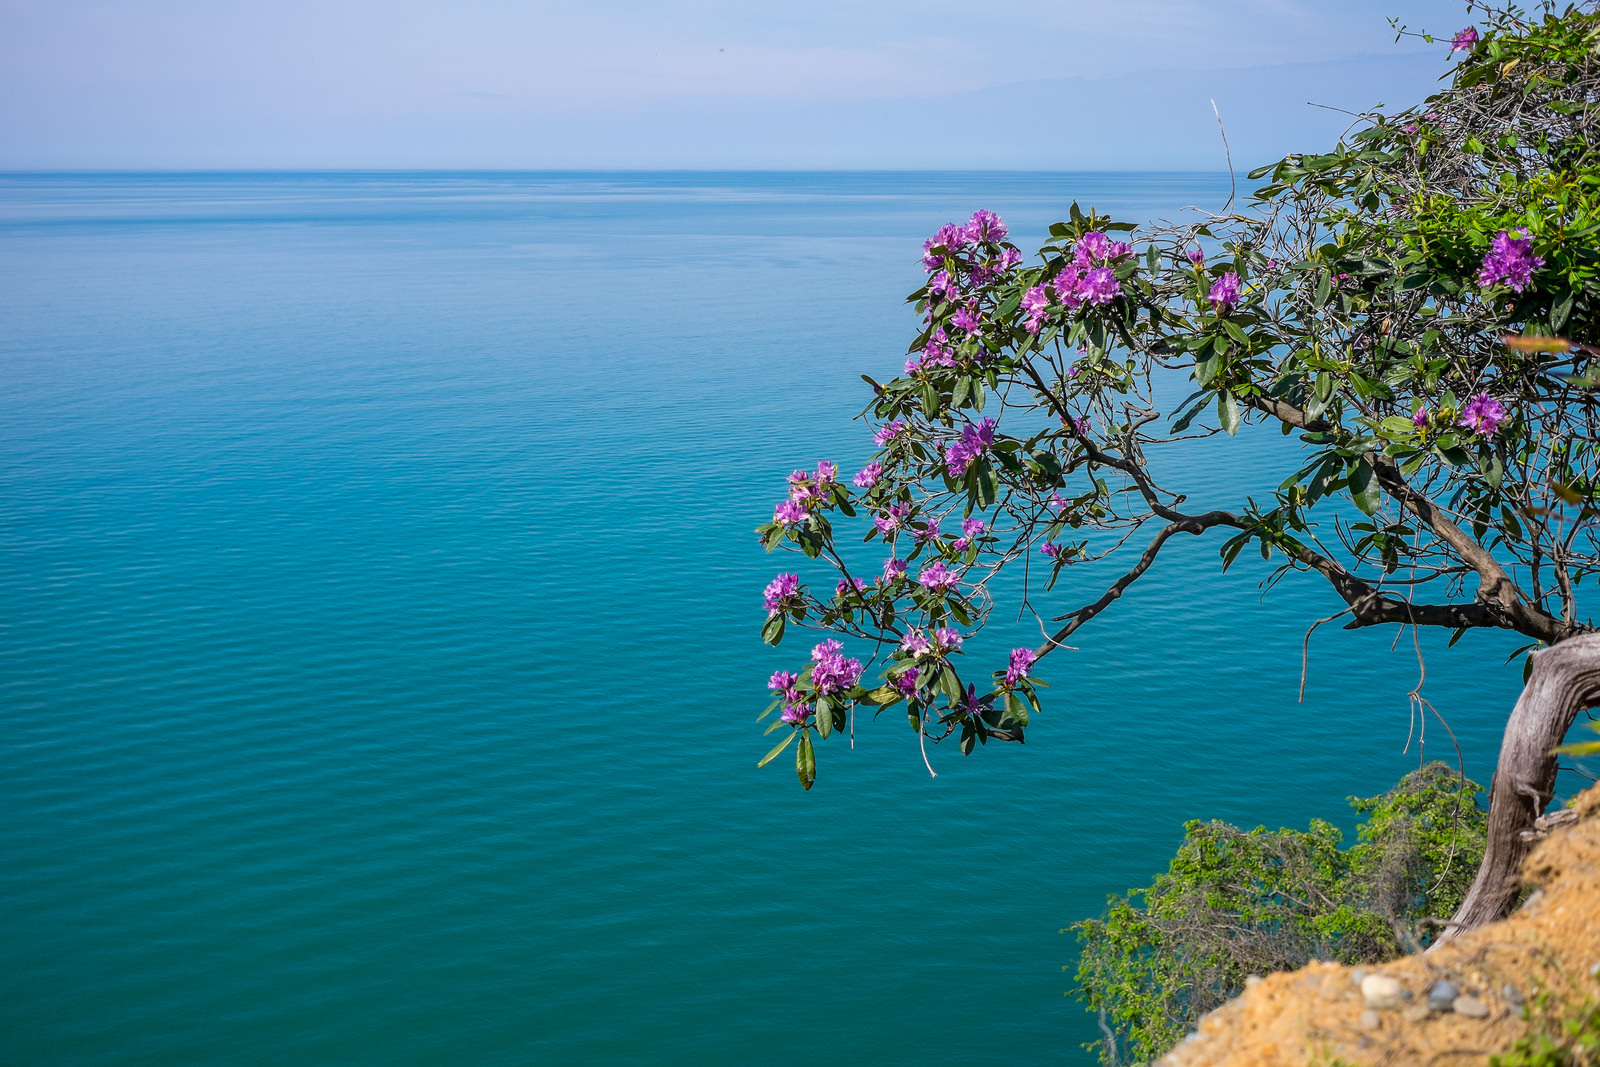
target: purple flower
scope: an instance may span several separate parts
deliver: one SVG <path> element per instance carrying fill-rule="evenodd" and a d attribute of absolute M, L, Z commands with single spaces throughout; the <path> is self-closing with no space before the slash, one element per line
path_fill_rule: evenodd
<path fill-rule="evenodd" d="M 1079 288 L 1080 294 L 1091 303 L 1101 305 L 1108 303 L 1121 294 L 1120 284 L 1111 268 L 1102 267 L 1089 270 L 1081 282 Z"/>
<path fill-rule="evenodd" d="M 1416 411 L 1412 417 L 1413 424 L 1419 429 L 1426 429 L 1430 418 L 1429 412 L 1426 406 L 1422 406 Z"/>
<path fill-rule="evenodd" d="M 914 667 L 890 679 L 891 684 L 900 695 L 908 700 L 914 698 L 917 692 L 918 684 L 919 669 Z"/>
<path fill-rule="evenodd" d="M 903 559 L 892 557 L 883 564 L 883 578 L 886 583 L 895 581 L 904 577 L 907 569 L 907 562 Z"/>
<path fill-rule="evenodd" d="M 981 318 L 977 315 L 975 305 L 968 304 L 958 310 L 952 320 L 952 325 L 965 331 L 970 334 L 977 334 L 980 330 L 982 325 Z"/>
<path fill-rule="evenodd" d="M 874 432 L 874 443 L 881 447 L 886 445 L 897 437 L 904 428 L 904 424 L 896 419 L 880 427 Z"/>
<path fill-rule="evenodd" d="M 934 635 L 938 645 L 947 650 L 960 648 L 963 642 L 963 638 L 959 631 L 952 628 L 939 628 Z"/>
<path fill-rule="evenodd" d="M 930 340 L 922 351 L 922 359 L 921 364 L 925 366 L 935 366 L 952 367 L 956 366 L 956 361 L 952 350 L 939 340 Z"/>
<path fill-rule="evenodd" d="M 769 680 L 769 690 L 788 694 L 793 691 L 797 680 L 797 675 L 791 672 L 778 671 L 774 673 Z"/>
<path fill-rule="evenodd" d="M 864 579 L 854 579 L 853 581 L 841 578 L 836 585 L 836 597 L 842 598 L 853 589 L 857 593 L 864 591 L 868 585 Z"/>
<path fill-rule="evenodd" d="M 1011 651 L 1009 660 L 1009 664 L 1005 677 L 1005 685 L 1014 686 L 1026 677 L 1037 658 L 1034 652 L 1027 648 L 1018 648 Z"/>
<path fill-rule="evenodd" d="M 946 224 L 924 243 L 924 253 L 922 264 L 925 271 L 931 273 L 944 267 L 946 256 L 957 252 L 967 244 L 968 240 L 965 228 L 955 224 Z"/>
<path fill-rule="evenodd" d="M 835 481 L 837 477 L 837 464 L 829 461 L 819 461 L 816 472 L 816 478 L 819 485 L 830 483 Z"/>
<path fill-rule="evenodd" d="M 1133 248 L 1130 244 L 1123 242 L 1112 242 L 1108 249 L 1106 257 L 1108 261 L 1114 262 L 1133 255 Z"/>
<path fill-rule="evenodd" d="M 1221 311 L 1229 311 L 1238 303 L 1241 294 L 1240 279 L 1236 272 L 1230 271 L 1221 275 L 1212 285 L 1209 292 L 1209 300 Z"/>
<path fill-rule="evenodd" d="M 1058 492 L 1053 492 L 1047 504 L 1048 507 L 1059 513 L 1066 510 L 1069 506 L 1068 502 L 1060 496 Z"/>
<path fill-rule="evenodd" d="M 861 488 L 870 488 L 874 486 L 882 475 L 882 464 L 878 461 L 871 461 L 851 479 L 855 486 Z"/>
<path fill-rule="evenodd" d="M 904 368 L 904 374 L 908 376 L 916 374 L 921 368 L 921 361 L 917 356 L 913 356 L 905 361 Z"/>
<path fill-rule="evenodd" d="M 1475 27 L 1469 26 L 1457 32 L 1453 37 L 1451 43 L 1451 54 L 1457 51 L 1470 50 L 1480 39 Z"/>
<path fill-rule="evenodd" d="M 1002 219 L 993 212 L 980 209 L 973 214 L 964 230 L 965 237 L 971 242 L 987 241 L 997 243 L 1004 240 L 1008 234 L 1008 230 Z"/>
<path fill-rule="evenodd" d="M 1022 255 L 1019 250 L 1013 247 L 1008 247 L 1003 252 L 997 264 L 998 268 L 1003 271 L 1013 269 L 1022 262 Z"/>
<path fill-rule="evenodd" d="M 910 512 L 910 506 L 905 504 L 895 504 L 886 512 L 875 518 L 875 526 L 878 531 L 887 534 L 892 534 L 901 529 Z"/>
<path fill-rule="evenodd" d="M 781 721 L 793 725 L 803 725 L 810 713 L 810 706 L 803 702 L 787 703 L 781 716 Z"/>
<path fill-rule="evenodd" d="M 943 299 L 955 299 L 959 294 L 959 285 L 948 271 L 940 270 L 932 279 L 929 286 L 930 293 L 934 296 Z"/>
<path fill-rule="evenodd" d="M 1033 286 L 1025 292 L 1021 301 L 1021 307 L 1027 314 L 1025 327 L 1030 334 L 1037 334 L 1041 330 L 1049 302 L 1044 286 Z"/>
<path fill-rule="evenodd" d="M 1479 285 L 1486 288 L 1496 284 L 1504 283 L 1520 293 L 1531 281 L 1532 272 L 1546 262 L 1540 257 L 1532 254 L 1532 242 L 1525 230 L 1519 230 L 1522 238 L 1512 237 L 1508 232 L 1501 232 L 1492 240 L 1490 251 L 1486 254 L 1478 276 Z"/>
<path fill-rule="evenodd" d="M 855 685 L 864 668 L 859 660 L 847 659 L 842 655 L 842 647 L 838 641 L 829 639 L 814 648 L 812 654 L 815 664 L 812 671 L 812 683 L 818 695 L 827 695 L 844 691 Z"/>
<path fill-rule="evenodd" d="M 1109 256 L 1111 249 L 1111 243 L 1105 233 L 1098 231 L 1093 231 L 1085 234 L 1079 241 L 1075 253 L 1077 259 L 1087 267 L 1090 258 L 1096 260 L 1104 260 Z"/>
<path fill-rule="evenodd" d="M 1065 546 L 1060 545 L 1050 542 L 1046 542 L 1040 546 L 1040 551 L 1049 558 L 1053 560 L 1060 561 L 1063 557 Z"/>
<path fill-rule="evenodd" d="M 969 538 L 980 536 L 986 531 L 986 524 L 982 519 L 975 517 L 969 517 L 963 519 L 961 524 L 963 535 Z"/>
<path fill-rule="evenodd" d="M 936 560 L 923 567 L 918 576 L 918 582 L 931 592 L 938 593 L 948 592 L 957 585 L 958 575 L 947 569 L 941 561 Z"/>
<path fill-rule="evenodd" d="M 796 470 L 789 475 L 787 480 L 791 487 L 791 489 L 808 484 L 811 478 L 811 472 L 806 470 Z"/>
<path fill-rule="evenodd" d="M 925 632 L 918 629 L 910 629 L 903 639 L 900 648 L 914 656 L 921 655 L 929 651 L 931 646 Z"/>
<path fill-rule="evenodd" d="M 963 428 L 960 439 L 950 446 L 946 454 L 946 466 L 951 475 L 957 477 L 961 476 L 972 463 L 984 454 L 993 443 L 996 420 L 984 417 L 976 426 L 970 424 Z"/>
<path fill-rule="evenodd" d="M 786 500 L 779 503 L 775 509 L 773 519 L 774 523 L 785 525 L 795 525 L 805 520 L 807 512 L 804 505 L 793 500 Z"/>
<path fill-rule="evenodd" d="M 1507 417 L 1508 413 L 1504 405 L 1491 397 L 1486 393 L 1480 393 L 1469 401 L 1463 410 L 1458 425 L 1472 430 L 1485 437 L 1492 437 Z"/>
<path fill-rule="evenodd" d="M 1072 310 L 1082 303 L 1083 298 L 1079 292 L 1080 276 L 1076 270 L 1068 269 L 1058 276 L 1051 285 L 1056 294 L 1057 298 L 1068 310 Z"/>
<path fill-rule="evenodd" d="M 782 610 L 788 600 L 798 595 L 799 583 L 798 574 L 781 573 L 764 589 L 764 604 L 770 616 Z"/>
<path fill-rule="evenodd" d="M 942 536 L 939 521 L 935 519 L 926 522 L 924 528 L 914 531 L 914 539 L 919 542 L 928 542 L 935 541 Z"/>
<path fill-rule="evenodd" d="M 1192 264 L 1199 267 L 1205 263 L 1205 254 L 1202 249 L 1197 248 L 1187 251 L 1187 257 Z"/>

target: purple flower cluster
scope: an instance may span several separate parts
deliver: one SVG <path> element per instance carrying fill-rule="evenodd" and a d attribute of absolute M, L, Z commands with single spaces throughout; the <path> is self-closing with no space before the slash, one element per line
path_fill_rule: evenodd
<path fill-rule="evenodd" d="M 797 574 L 780 573 L 764 590 L 764 601 L 769 617 L 785 609 L 799 593 L 799 579 Z"/>
<path fill-rule="evenodd" d="M 827 461 L 819 461 L 815 474 L 804 470 L 794 471 L 788 478 L 790 497 L 776 506 L 773 518 L 774 523 L 790 526 L 803 522 L 812 509 L 821 506 L 823 499 L 822 489 L 833 484 L 837 476 L 837 464 Z"/>
<path fill-rule="evenodd" d="M 1419 429 L 1426 429 L 1431 416 L 1427 407 L 1422 405 L 1413 415 L 1412 420 L 1413 424 Z"/>
<path fill-rule="evenodd" d="M 874 432 L 874 441 L 877 446 L 882 447 L 887 445 L 892 441 L 904 430 L 905 426 L 901 421 L 895 420 L 881 426 Z"/>
<path fill-rule="evenodd" d="M 1062 545 L 1047 541 L 1040 546 L 1040 552 L 1050 559 L 1058 562 L 1063 559 L 1066 548 Z"/>
<path fill-rule="evenodd" d="M 779 671 L 773 674 L 769 682 L 769 689 L 779 693 L 783 696 L 785 705 L 781 720 L 792 725 L 802 725 L 810 713 L 810 708 L 798 687 L 798 677 L 795 673 Z"/>
<path fill-rule="evenodd" d="M 1221 312 L 1230 311 L 1239 301 L 1241 294 L 1241 280 L 1236 272 L 1230 271 L 1219 276 L 1210 288 L 1209 297 L 1212 304 Z"/>
<path fill-rule="evenodd" d="M 859 660 L 845 658 L 842 653 L 842 646 L 838 641 L 830 639 L 824 641 L 813 649 L 812 656 L 815 663 L 812 672 L 812 683 L 818 695 L 829 695 L 847 690 L 856 684 L 864 669 Z"/>
<path fill-rule="evenodd" d="M 862 579 L 849 580 L 842 578 L 836 583 L 836 596 L 842 599 L 853 588 L 855 592 L 860 593 L 866 589 L 868 583 Z"/>
<path fill-rule="evenodd" d="M 1013 687 L 1026 678 L 1033 664 L 1036 660 L 1036 655 L 1030 648 L 1016 648 L 1010 652 L 1009 663 L 1005 676 L 1005 684 Z"/>
<path fill-rule="evenodd" d="M 885 561 L 883 568 L 883 578 L 886 583 L 890 583 L 902 579 L 907 571 L 907 561 L 896 557 L 892 557 Z"/>
<path fill-rule="evenodd" d="M 956 366 L 955 351 L 945 330 L 942 326 L 935 329 L 927 342 L 918 354 L 907 360 L 905 364 L 905 371 L 907 375 L 913 374 L 924 366 L 938 366 L 952 368 Z"/>
<path fill-rule="evenodd" d="M 918 688 L 919 669 L 914 667 L 890 679 L 891 684 L 900 695 L 909 700 L 915 698 Z"/>
<path fill-rule="evenodd" d="M 1057 299 L 1070 311 L 1084 304 L 1099 305 L 1107 304 L 1121 294 L 1121 286 L 1111 265 L 1133 254 L 1132 246 L 1123 242 L 1113 242 L 1102 232 L 1094 231 L 1084 235 L 1075 246 L 1073 261 L 1052 283 Z"/>
<path fill-rule="evenodd" d="M 975 517 L 969 517 L 962 520 L 962 537 L 953 542 L 953 546 L 956 551 L 965 551 L 974 539 L 984 534 L 987 528 L 983 520 Z"/>
<path fill-rule="evenodd" d="M 875 526 L 878 531 L 886 535 L 893 535 L 901 529 L 910 515 L 910 504 L 894 504 L 885 512 L 875 519 Z"/>
<path fill-rule="evenodd" d="M 882 475 L 882 463 L 877 461 L 871 461 L 851 479 L 855 486 L 861 488 L 870 488 L 874 486 Z"/>
<path fill-rule="evenodd" d="M 1043 285 L 1038 285 L 1027 290 L 1021 300 L 1021 307 L 1026 313 L 1025 327 L 1030 334 L 1038 334 L 1042 328 L 1049 303 L 1049 298 Z"/>
<path fill-rule="evenodd" d="M 961 292 L 963 275 L 974 289 L 986 286 L 1021 262 L 1021 253 L 1014 247 L 1003 244 L 1009 233 L 1005 224 L 994 212 L 980 210 L 964 225 L 946 224 L 924 243 L 922 265 L 925 271 L 936 276 L 930 283 L 930 292 L 936 300 L 957 299 Z"/>
<path fill-rule="evenodd" d="M 1469 26 L 1457 32 L 1453 37 L 1451 43 L 1451 54 L 1457 51 L 1468 51 L 1479 41 L 1479 34 L 1474 27 Z"/>
<path fill-rule="evenodd" d="M 1481 393 L 1471 399 L 1463 409 L 1458 425 L 1471 430 L 1485 437 L 1492 437 L 1506 420 L 1509 413 L 1505 406 L 1485 393 Z"/>
<path fill-rule="evenodd" d="M 934 560 L 921 569 L 918 578 L 918 582 L 932 593 L 943 593 L 953 590 L 957 585 L 959 575 L 949 570 L 940 560 Z"/>
<path fill-rule="evenodd" d="M 942 535 L 939 521 L 935 518 L 926 522 L 922 528 L 913 530 L 914 540 L 918 542 L 936 542 Z"/>
<path fill-rule="evenodd" d="M 1519 230 L 1523 237 L 1513 237 L 1507 232 L 1501 232 L 1492 240 L 1490 250 L 1485 256 L 1478 277 L 1479 285 L 1486 288 L 1498 284 L 1505 284 L 1520 293 L 1530 283 L 1533 271 L 1544 264 L 1544 259 L 1532 253 L 1532 242 L 1525 230 Z"/>
<path fill-rule="evenodd" d="M 914 656 L 918 656 L 927 653 L 931 647 L 928 637 L 924 631 L 914 628 L 909 630 L 903 639 L 900 646 L 901 650 L 908 652 Z"/>
<path fill-rule="evenodd" d="M 938 648 L 946 651 L 960 648 L 963 642 L 963 638 L 959 631 L 952 628 L 939 628 L 935 634 L 935 640 Z"/>
<path fill-rule="evenodd" d="M 1187 257 L 1191 263 L 1196 266 L 1203 266 L 1205 259 L 1205 253 L 1200 248 L 1192 249 L 1187 252 Z"/>
<path fill-rule="evenodd" d="M 994 444 L 995 419 L 985 417 L 976 425 L 967 425 L 963 429 L 959 440 L 949 447 L 945 459 L 947 469 L 953 477 L 960 477 L 970 465 L 983 455 Z"/>

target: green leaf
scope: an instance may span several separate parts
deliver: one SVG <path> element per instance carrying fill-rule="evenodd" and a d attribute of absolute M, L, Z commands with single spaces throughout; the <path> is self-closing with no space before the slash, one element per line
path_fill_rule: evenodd
<path fill-rule="evenodd" d="M 788 736 L 779 743 L 758 762 L 757 767 L 762 767 L 771 761 L 778 755 L 794 740 L 795 736 L 801 732 L 800 730 L 792 730 Z"/>
<path fill-rule="evenodd" d="M 825 739 L 830 735 L 832 727 L 833 709 L 831 698 L 825 695 L 821 695 L 817 697 L 815 712 L 815 719 L 819 733 Z"/>
<path fill-rule="evenodd" d="M 1217 402 L 1217 411 L 1221 427 L 1231 436 L 1236 435 L 1240 425 L 1240 412 L 1234 397 L 1230 391 L 1225 390 L 1218 393 Z"/>
<path fill-rule="evenodd" d="M 764 643 L 775 646 L 780 643 L 784 634 L 786 620 L 784 614 L 780 612 L 770 617 L 763 627 L 761 636 Z"/>
<path fill-rule="evenodd" d="M 801 733 L 801 739 L 797 751 L 797 774 L 804 790 L 809 791 L 814 783 L 816 775 L 816 768 L 813 748 L 809 732 L 803 731 L 796 731 Z"/>
<path fill-rule="evenodd" d="M 1357 506 L 1364 514 L 1371 515 L 1375 513 L 1381 501 L 1381 488 L 1372 465 L 1363 459 L 1358 459 L 1351 470 L 1350 477 L 1350 493 Z"/>

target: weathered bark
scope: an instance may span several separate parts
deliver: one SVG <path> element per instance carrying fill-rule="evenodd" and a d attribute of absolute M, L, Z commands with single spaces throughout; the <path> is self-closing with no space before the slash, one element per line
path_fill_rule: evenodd
<path fill-rule="evenodd" d="M 1477 876 L 1452 921 L 1436 943 L 1441 944 L 1470 929 L 1504 918 L 1513 908 L 1519 887 L 1519 869 L 1529 849 L 1535 823 L 1552 797 L 1559 762 L 1550 752 L 1560 744 L 1580 711 L 1600 703 L 1600 633 L 1575 636 L 1550 649 L 1534 653 L 1532 673 L 1506 725 L 1497 768 L 1491 786 L 1486 852 Z"/>

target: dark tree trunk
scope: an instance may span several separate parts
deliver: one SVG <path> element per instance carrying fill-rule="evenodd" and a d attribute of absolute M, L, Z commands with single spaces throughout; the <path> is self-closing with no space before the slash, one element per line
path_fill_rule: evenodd
<path fill-rule="evenodd" d="M 1579 712 L 1600 703 L 1600 633 L 1573 637 L 1549 649 L 1534 653 L 1532 673 L 1506 725 L 1497 767 L 1491 786 L 1486 851 L 1478 873 L 1454 919 L 1435 944 L 1441 944 L 1470 929 L 1504 918 L 1513 908 L 1519 888 L 1519 871 L 1532 843 L 1524 838 L 1553 796 L 1558 762 L 1550 751 L 1560 745 Z"/>

